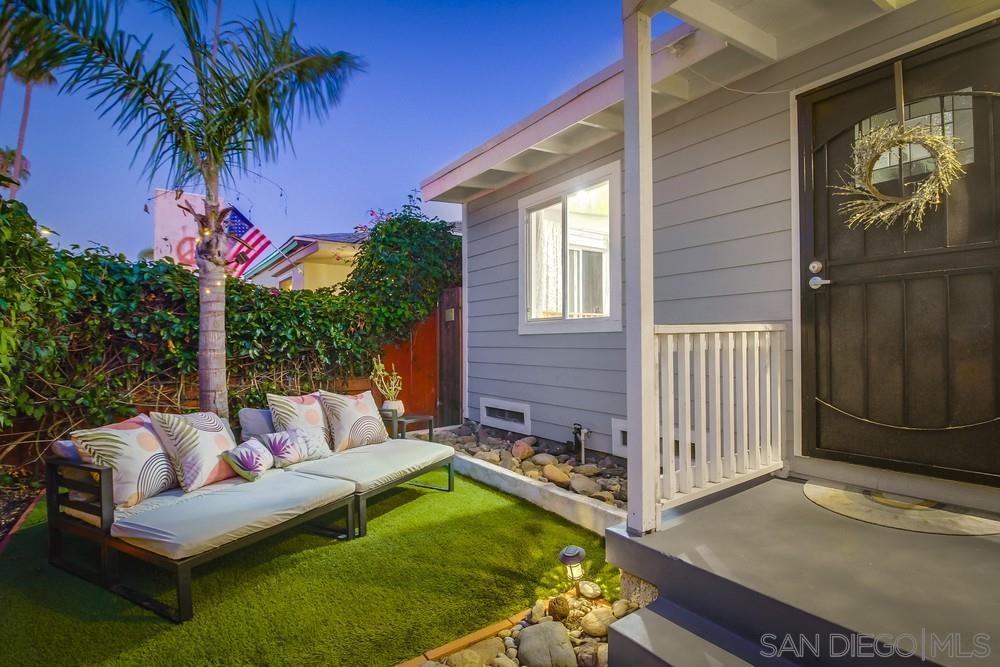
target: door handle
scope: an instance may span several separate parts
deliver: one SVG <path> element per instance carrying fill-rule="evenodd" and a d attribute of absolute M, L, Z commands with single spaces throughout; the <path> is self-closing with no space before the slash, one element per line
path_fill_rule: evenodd
<path fill-rule="evenodd" d="M 811 289 L 816 290 L 820 289 L 822 286 L 831 284 L 831 280 L 821 278 L 820 276 L 814 276 L 809 279 L 808 284 Z"/>

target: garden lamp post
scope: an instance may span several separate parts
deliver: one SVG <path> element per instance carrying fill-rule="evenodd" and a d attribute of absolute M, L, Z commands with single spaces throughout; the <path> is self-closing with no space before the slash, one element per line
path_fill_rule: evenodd
<path fill-rule="evenodd" d="M 567 579 L 572 582 L 579 594 L 579 582 L 583 579 L 584 573 L 583 562 L 586 556 L 585 550 L 581 547 L 574 545 L 568 545 L 562 549 L 559 555 L 559 559 L 565 569 Z"/>

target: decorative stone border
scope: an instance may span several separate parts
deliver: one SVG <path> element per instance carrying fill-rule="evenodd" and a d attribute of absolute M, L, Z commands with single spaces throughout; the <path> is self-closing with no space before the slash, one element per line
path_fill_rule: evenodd
<path fill-rule="evenodd" d="M 456 450 L 454 462 L 455 471 L 495 488 L 528 501 L 560 516 L 603 537 L 606 529 L 611 526 L 623 523 L 626 519 L 626 512 L 601 501 L 566 490 L 554 484 L 537 481 Z"/>
<path fill-rule="evenodd" d="M 445 657 L 469 647 L 479 642 L 495 636 L 500 632 L 510 628 L 519 623 L 530 614 L 531 609 L 527 609 L 491 625 L 472 632 L 460 638 L 428 651 L 411 659 L 398 664 L 397 667 L 419 667 L 428 661 L 442 661 Z"/>
<path fill-rule="evenodd" d="M 13 537 L 33 511 L 44 495 L 40 492 L 29 504 L 18 519 L 0 542 L 0 556 L 2 556 L 5 550 L 11 541 Z"/>
<path fill-rule="evenodd" d="M 515 667 L 522 665 L 558 664 L 585 667 L 608 667 L 609 659 L 608 630 L 610 625 L 640 608 L 633 601 L 625 599 L 609 600 L 601 596 L 603 592 L 594 584 L 590 584 L 596 591 L 586 591 L 597 598 L 582 597 L 573 589 L 551 598 L 537 600 L 532 608 L 401 663 L 398 667 L 443 667 L 463 665 L 485 665 L 489 667 Z"/>

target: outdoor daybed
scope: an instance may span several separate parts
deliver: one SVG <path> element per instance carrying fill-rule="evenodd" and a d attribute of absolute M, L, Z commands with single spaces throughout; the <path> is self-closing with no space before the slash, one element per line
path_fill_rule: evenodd
<path fill-rule="evenodd" d="M 454 474 L 452 462 L 454 451 L 452 447 L 431 442 L 416 440 L 390 439 L 385 442 L 353 448 L 316 461 L 308 461 L 294 465 L 288 469 L 302 473 L 352 482 L 355 486 L 358 517 L 358 536 L 364 536 L 367 531 L 367 500 L 438 467 L 448 467 L 448 488 L 416 483 L 412 485 L 431 489 L 452 491 L 454 487 Z M 270 410 L 245 408 L 239 411 L 239 416 L 243 437 L 251 437 L 258 434 L 274 432 L 274 426 Z"/>
<path fill-rule="evenodd" d="M 448 487 L 428 487 L 448 491 L 454 490 L 453 448 L 421 440 L 393 440 L 362 446 L 281 468 L 269 469 L 253 481 L 233 476 L 187 492 L 177 487 L 158 493 L 130 507 L 114 506 L 111 467 L 69 458 L 54 458 L 47 461 L 47 486 L 49 559 L 52 564 L 99 585 L 176 623 L 192 618 L 191 571 L 194 567 L 293 527 L 308 524 L 313 532 L 345 539 L 366 535 L 367 499 L 436 468 L 448 467 Z M 118 580 L 117 553 L 123 553 L 169 571 L 175 579 L 177 609 L 172 609 L 158 600 L 122 585 Z M 96 543 L 100 549 L 100 568 L 96 572 L 64 558 L 63 537 L 68 534 Z M 275 430 L 268 410 L 241 410 L 240 417 L 244 439 Z M 341 509 L 346 511 L 346 532 L 332 530 L 316 523 Z M 71 450 L 70 443 L 61 443 L 56 452 Z"/>

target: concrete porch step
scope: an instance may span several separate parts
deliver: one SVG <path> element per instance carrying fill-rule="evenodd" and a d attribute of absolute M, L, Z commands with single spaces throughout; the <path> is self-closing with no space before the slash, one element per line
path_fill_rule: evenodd
<path fill-rule="evenodd" d="M 802 665 L 843 664 L 853 658 L 877 657 L 882 664 L 914 664 L 967 665 L 977 636 L 1000 637 L 1000 599 L 986 582 L 1000 581 L 1000 535 L 959 537 L 897 530 L 850 519 L 817 506 L 805 497 L 797 480 L 767 479 L 664 514 L 664 530 L 639 537 L 629 536 L 621 525 L 606 531 L 607 561 L 657 586 L 661 595 L 651 611 L 709 642 L 719 644 L 719 636 L 686 622 L 674 612 L 679 609 L 755 646 L 751 653 L 720 644 L 731 654 L 753 664 L 772 663 L 760 658 L 761 649 L 778 649 L 788 659 Z M 979 664 L 989 664 L 989 658 L 977 655 Z"/>
<path fill-rule="evenodd" d="M 664 666 L 683 667 L 734 667 L 754 664 L 740 656 L 754 658 L 757 648 L 740 638 L 663 600 L 658 600 L 650 605 L 616 622 L 609 627 L 609 647 L 610 667 Z"/>

